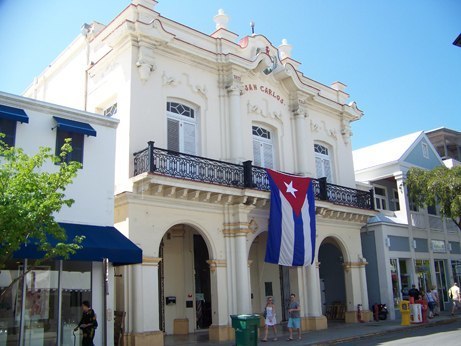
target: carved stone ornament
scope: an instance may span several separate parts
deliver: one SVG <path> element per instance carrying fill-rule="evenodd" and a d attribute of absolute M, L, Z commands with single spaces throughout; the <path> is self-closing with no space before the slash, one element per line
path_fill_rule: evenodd
<path fill-rule="evenodd" d="M 321 125 L 317 123 L 312 120 L 311 120 L 310 124 L 311 128 L 311 131 L 314 132 L 319 132 L 321 129 Z"/>
<path fill-rule="evenodd" d="M 343 137 L 345 143 L 348 144 L 351 136 L 352 136 L 352 134 L 350 126 L 350 122 L 345 119 L 342 119 L 341 122 L 341 134 Z"/>
<path fill-rule="evenodd" d="M 275 120 L 282 121 L 282 114 L 279 110 L 278 112 L 274 111 L 273 112 L 267 111 L 267 112 L 263 110 L 260 106 L 253 104 L 252 105 L 250 101 L 247 102 L 247 109 L 248 113 L 256 114 L 264 118 L 277 119 Z"/>
<path fill-rule="evenodd" d="M 138 70 L 140 77 L 140 78 L 142 81 L 146 81 L 149 79 L 151 72 L 155 71 L 156 69 L 156 65 L 153 63 L 149 63 L 142 60 L 139 60 L 136 64 L 137 68 L 138 66 Z"/>
<path fill-rule="evenodd" d="M 178 85 L 179 83 L 179 82 L 175 77 L 171 76 L 167 76 L 165 70 L 162 74 L 162 80 L 163 86 L 170 86 L 174 87 Z"/>

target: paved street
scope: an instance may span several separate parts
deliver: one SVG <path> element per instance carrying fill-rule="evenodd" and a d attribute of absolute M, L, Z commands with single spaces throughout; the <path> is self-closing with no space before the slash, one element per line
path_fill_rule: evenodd
<path fill-rule="evenodd" d="M 286 329 L 279 326 L 279 337 L 278 341 L 271 341 L 266 343 L 258 342 L 258 345 L 271 345 L 275 346 L 282 345 L 304 346 L 321 345 L 414 345 L 422 346 L 429 345 L 461 345 L 461 315 L 457 314 L 452 318 L 448 312 L 442 312 L 440 317 L 431 320 L 426 324 L 403 326 L 400 325 L 400 320 L 389 320 L 376 322 L 372 321 L 367 323 L 359 324 L 346 324 L 342 322 L 329 321 L 329 329 L 307 332 L 303 333 L 302 340 L 286 341 L 288 335 Z M 216 346 L 234 346 L 236 341 L 214 342 L 208 340 L 208 332 L 204 330 L 205 331 L 182 336 L 165 336 L 165 345 L 178 346 L 193 346 L 197 345 Z"/>
<path fill-rule="evenodd" d="M 416 345 L 420 346 L 429 345 L 461 345 L 460 333 L 461 329 L 461 324 L 459 320 L 454 323 L 446 324 L 436 324 L 428 326 L 425 328 L 416 328 L 391 331 L 383 335 L 378 335 L 366 338 L 367 339 L 348 341 L 350 342 L 336 343 L 339 345 L 369 346 L 374 345 L 396 345 L 400 346 L 407 345 Z"/>

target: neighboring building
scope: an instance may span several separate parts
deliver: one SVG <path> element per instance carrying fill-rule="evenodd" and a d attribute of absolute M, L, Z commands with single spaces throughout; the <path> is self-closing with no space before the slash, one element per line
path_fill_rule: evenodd
<path fill-rule="evenodd" d="M 0 305 L 0 345 L 19 345 L 22 336 L 22 345 L 74 345 L 72 331 L 81 316 L 81 304 L 83 300 L 90 300 L 98 316 L 99 324 L 95 339 L 96 345 L 113 344 L 115 299 L 113 266 L 142 262 L 142 251 L 113 227 L 115 135 L 118 121 L 106 117 L 0 92 L 0 132 L 5 133 L 8 145 L 22 148 L 26 154 L 32 155 L 38 152 L 39 146 L 60 149 L 64 137 L 71 137 L 73 147 L 72 160 L 80 161 L 83 165 L 73 183 L 66 188 L 66 198 L 73 198 L 76 202 L 69 208 L 65 207 L 54 217 L 67 232 L 68 238 L 73 239 L 75 235 L 84 235 L 83 248 L 66 260 L 43 261 L 39 267 L 28 268 L 28 259 L 41 258 L 32 243 L 15 253 L 15 259 L 0 271 L 0 289 L 2 293 Z M 8 289 L 6 288 L 26 269 L 32 270 L 26 276 L 26 280 L 20 280 Z M 50 162 L 42 168 L 49 171 L 56 171 L 56 166 Z M 109 262 L 103 265 L 103 258 L 108 258 Z M 110 274 L 106 277 L 105 270 Z"/>
<path fill-rule="evenodd" d="M 406 174 L 411 167 L 417 167 L 429 170 L 444 163 L 424 132 L 418 132 L 353 151 L 356 180 L 370 184 L 374 190 L 375 207 L 381 213 L 371 218 L 361 232 L 363 252 L 368 261 L 367 276 L 369 303 L 385 303 L 390 307 L 398 308 L 399 301 L 404 298 L 408 299 L 407 292 L 412 284 L 424 290 L 436 285 L 444 304 L 448 303 L 447 290 L 453 277 L 458 275 L 461 264 L 461 234 L 453 221 L 441 218 L 436 207 L 416 208 L 409 199 L 405 183 Z M 395 317 L 396 310 L 390 308 L 391 318 Z"/>
<path fill-rule="evenodd" d="M 456 166 L 461 165 L 461 132 L 446 128 L 442 127 L 442 128 L 435 129 L 430 131 L 426 131 L 427 136 L 444 162 L 445 165 L 449 168 Z"/>
<path fill-rule="evenodd" d="M 298 293 L 304 330 L 327 328 L 327 318 L 357 322 L 357 306 L 362 303 L 365 319 L 369 317 L 365 271 L 366 261 L 361 254 L 360 229 L 373 214 L 370 192 L 356 189 L 352 158 L 350 123 L 360 119 L 362 114 L 354 102 L 349 102 L 345 87 L 340 81 L 327 86 L 305 77 L 298 69 L 300 63 L 291 58 L 291 47 L 285 40 L 277 48 L 261 34 L 241 38 L 227 29 L 228 16 L 221 10 L 215 17 L 216 31 L 208 35 L 164 17 L 154 10 L 156 2 L 152 0 L 135 0 L 107 26 L 96 23 L 85 25 L 83 33 L 35 81 L 25 94 L 31 97 L 52 101 L 106 115 L 121 120 L 117 129 L 115 182 L 116 186 L 115 209 L 115 225 L 144 250 L 143 264 L 119 270 L 116 309 L 126 311 L 126 341 L 130 344 L 162 344 L 164 334 L 182 334 L 208 328 L 211 340 L 227 340 L 233 338 L 229 315 L 241 313 L 261 313 L 268 295 L 275 296 L 278 319 L 284 321 L 290 292 Z M 315 178 L 317 221 L 317 239 L 315 265 L 304 268 L 282 268 L 264 262 L 267 233 L 269 196 L 267 178 L 263 166 Z"/>

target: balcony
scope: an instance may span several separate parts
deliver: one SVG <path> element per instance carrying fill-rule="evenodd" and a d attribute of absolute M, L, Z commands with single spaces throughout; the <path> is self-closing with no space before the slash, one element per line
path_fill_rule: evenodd
<path fill-rule="evenodd" d="M 254 189 L 262 191 L 270 191 L 266 170 L 261 167 L 253 166 L 251 161 L 247 161 L 240 165 L 222 161 L 176 152 L 155 147 L 153 142 L 148 142 L 148 147 L 134 154 L 134 176 L 144 173 L 151 173 L 188 180 L 242 189 Z M 324 177 L 319 179 L 312 179 L 316 199 L 339 205 L 367 210 L 374 210 L 372 191 L 364 191 L 328 183 Z"/>

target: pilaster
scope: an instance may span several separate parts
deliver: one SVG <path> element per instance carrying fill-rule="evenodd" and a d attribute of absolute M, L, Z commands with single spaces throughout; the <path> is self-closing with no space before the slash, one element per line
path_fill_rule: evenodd
<path fill-rule="evenodd" d="M 235 163 L 239 163 L 244 161 L 243 141 L 242 130 L 241 100 L 241 96 L 243 89 L 243 87 L 239 76 L 233 75 L 232 80 L 226 87 L 228 93 L 229 107 L 229 139 L 230 159 Z"/>

